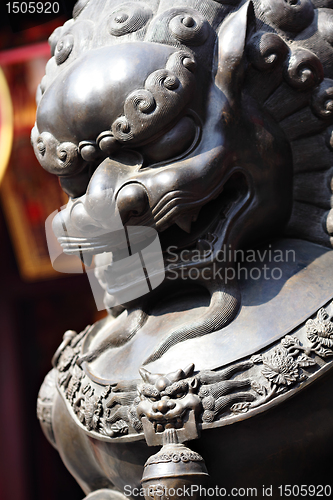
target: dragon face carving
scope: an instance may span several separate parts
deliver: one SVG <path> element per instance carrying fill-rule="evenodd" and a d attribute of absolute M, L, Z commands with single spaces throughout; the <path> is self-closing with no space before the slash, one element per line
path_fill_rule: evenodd
<path fill-rule="evenodd" d="M 173 428 L 178 429 L 183 427 L 185 418 L 191 410 L 197 415 L 200 413 L 202 407 L 200 398 L 197 394 L 198 390 L 198 380 L 192 376 L 195 365 L 191 365 L 184 370 L 178 370 L 167 375 L 153 374 L 144 369 L 139 370 L 144 381 L 138 388 L 140 396 L 140 401 L 136 409 L 139 420 L 144 416 L 154 425 L 155 432 L 163 432 L 164 430 Z"/>

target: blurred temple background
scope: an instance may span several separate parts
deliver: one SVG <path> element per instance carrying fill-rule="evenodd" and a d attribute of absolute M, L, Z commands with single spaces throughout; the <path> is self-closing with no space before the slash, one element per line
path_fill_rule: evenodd
<path fill-rule="evenodd" d="M 0 420 L 0 500 L 75 500 L 83 498 L 84 494 L 62 464 L 61 459 L 43 435 L 36 417 L 36 403 L 38 391 L 44 377 L 51 368 L 51 358 L 67 329 L 81 330 L 101 317 L 105 312 L 98 313 L 92 295 L 86 275 L 82 274 L 61 274 L 53 270 L 49 259 L 45 235 L 45 218 L 66 203 L 66 198 L 60 188 L 57 178 L 47 173 L 39 165 L 30 146 L 30 133 L 35 117 L 35 95 L 37 86 L 43 76 L 45 65 L 50 55 L 47 39 L 55 28 L 63 23 L 70 17 L 75 0 L 62 0 L 61 10 L 56 16 L 46 17 L 9 16 L 5 10 L 7 2 L 2 2 L 0 16 L 0 260 L 0 399 L 1 403 Z"/>

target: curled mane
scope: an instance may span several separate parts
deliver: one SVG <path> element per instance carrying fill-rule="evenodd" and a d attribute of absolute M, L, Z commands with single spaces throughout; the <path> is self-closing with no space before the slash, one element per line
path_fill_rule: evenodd
<path fill-rule="evenodd" d="M 309 240 L 330 247 L 333 243 L 332 179 L 333 171 L 333 69 L 332 65 L 333 55 L 333 1 L 321 0 L 290 2 L 275 0 L 254 0 L 257 22 L 257 31 L 250 41 L 248 47 L 249 64 L 247 86 L 249 92 L 275 119 L 280 125 L 290 143 L 293 157 L 293 205 L 291 217 L 285 231 L 286 235 Z"/>

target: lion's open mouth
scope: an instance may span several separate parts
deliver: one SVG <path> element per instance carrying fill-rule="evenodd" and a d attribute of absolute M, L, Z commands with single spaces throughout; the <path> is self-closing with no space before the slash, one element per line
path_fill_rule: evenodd
<path fill-rule="evenodd" d="M 211 200 L 203 206 L 203 200 L 190 200 L 193 207 L 189 206 L 189 215 L 174 217 L 172 211 L 175 204 L 179 207 L 180 198 L 185 209 L 189 197 L 184 194 L 180 197 L 176 195 L 159 204 L 160 209 L 151 211 L 156 213 L 155 227 L 159 233 L 162 248 L 165 252 L 170 247 L 175 247 L 176 251 L 185 248 L 189 250 L 199 249 L 206 253 L 213 240 L 209 235 L 223 230 L 243 207 L 249 190 L 246 178 L 239 172 L 235 172 L 219 190 L 219 194 L 214 197 L 214 193 L 210 196 Z M 115 252 L 124 250 L 127 240 L 120 237 L 121 230 L 106 232 L 101 228 L 97 236 L 89 236 L 87 230 L 87 236 L 71 236 L 65 223 L 63 222 L 63 234 L 57 238 L 65 254 L 88 254 L 93 255 L 111 251 Z M 125 226 L 139 226 L 145 222 L 141 219 L 133 217 Z"/>
<path fill-rule="evenodd" d="M 161 420 L 155 421 L 157 420 L 153 420 L 153 423 L 155 432 L 164 432 L 166 428 L 167 429 L 173 428 L 175 429 L 179 429 L 183 427 L 183 419 L 180 417 L 168 420 L 167 419 Z"/>
<path fill-rule="evenodd" d="M 154 210 L 156 215 L 161 214 L 156 223 L 158 233 L 166 264 L 181 268 L 184 264 L 179 254 L 184 248 L 187 252 L 186 266 L 189 266 L 193 259 L 196 265 L 200 263 L 197 255 L 202 255 L 203 263 L 207 258 L 211 260 L 215 250 L 221 247 L 232 224 L 244 207 L 248 199 L 249 189 L 247 180 L 241 171 L 236 171 L 227 181 L 222 188 L 216 189 L 217 195 L 212 194 L 209 201 L 202 207 L 203 200 L 192 201 L 193 207 L 189 207 L 189 215 L 175 218 L 173 214 L 174 199 L 179 207 L 179 197 L 170 197 L 165 203 L 161 203 Z M 95 236 L 84 236 L 71 236 L 64 222 L 62 223 L 63 231 L 62 235 L 57 238 L 65 253 L 69 255 L 79 255 L 86 263 L 94 255 L 109 252 L 113 252 L 113 262 L 121 260 L 126 252 L 129 241 L 127 227 L 138 228 L 136 235 L 137 244 L 141 239 L 141 247 L 145 243 L 150 244 L 145 235 L 141 238 L 139 230 L 143 222 L 141 218 L 133 217 L 125 227 L 125 237 L 122 230 L 107 232 L 101 228 Z M 186 193 L 181 196 L 184 206 L 188 197 Z M 169 255 L 172 251 L 172 259 Z"/>
<path fill-rule="evenodd" d="M 217 196 L 202 207 L 195 220 L 189 216 L 187 220 L 188 225 L 187 230 L 181 229 L 177 221 L 165 230 L 159 233 L 162 249 L 167 253 L 169 249 L 173 249 L 175 253 L 184 249 L 188 250 L 187 259 L 191 261 L 191 255 L 198 257 L 198 253 L 202 253 L 203 257 L 213 254 L 215 245 L 222 245 L 230 226 L 237 216 L 243 209 L 248 200 L 249 194 L 249 188 L 247 180 L 241 172 L 235 172 L 224 185 Z M 173 257 L 172 262 L 177 263 Z"/>

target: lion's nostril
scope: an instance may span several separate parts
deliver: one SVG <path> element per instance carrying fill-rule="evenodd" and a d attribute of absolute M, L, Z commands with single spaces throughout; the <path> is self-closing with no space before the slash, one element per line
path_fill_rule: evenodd
<path fill-rule="evenodd" d="M 137 217 L 142 215 L 148 210 L 149 206 L 149 202 L 148 195 L 145 189 L 141 184 L 136 183 L 132 183 L 124 186 L 120 191 L 117 197 L 117 205 L 123 224 L 126 224 L 131 217 Z"/>

